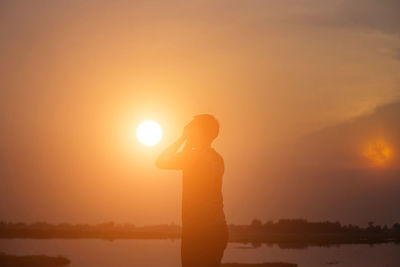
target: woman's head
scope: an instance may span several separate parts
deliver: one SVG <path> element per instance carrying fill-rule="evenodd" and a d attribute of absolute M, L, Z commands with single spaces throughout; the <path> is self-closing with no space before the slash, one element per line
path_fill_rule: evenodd
<path fill-rule="evenodd" d="M 185 127 L 185 134 L 187 139 L 187 143 L 193 147 L 209 146 L 218 135 L 219 133 L 219 124 L 215 117 L 211 115 L 207 114 L 200 114 L 193 117 L 195 118 Z"/>

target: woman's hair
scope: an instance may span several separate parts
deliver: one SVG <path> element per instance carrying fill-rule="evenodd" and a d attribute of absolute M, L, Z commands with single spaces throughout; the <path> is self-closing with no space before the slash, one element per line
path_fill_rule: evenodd
<path fill-rule="evenodd" d="M 209 114 L 200 114 L 193 117 L 196 122 L 196 124 L 198 123 L 199 128 L 203 130 L 204 137 L 207 141 L 211 143 L 218 135 L 219 133 L 219 123 L 215 118 L 215 117 Z"/>

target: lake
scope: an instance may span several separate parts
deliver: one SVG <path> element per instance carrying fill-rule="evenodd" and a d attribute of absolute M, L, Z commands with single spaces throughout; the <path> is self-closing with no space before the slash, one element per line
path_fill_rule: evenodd
<path fill-rule="evenodd" d="M 109 266 L 128 267 L 136 266 L 149 267 L 180 266 L 180 240 L 115 240 L 111 241 L 95 239 L 0 239 L 0 251 L 9 254 L 21 255 L 36 254 L 44 254 L 50 256 L 65 256 L 71 260 L 71 267 L 86 267 L 90 266 L 103 267 Z M 400 245 L 390 243 L 374 245 L 361 244 L 324 247 L 310 247 L 303 249 L 283 249 L 276 245 L 269 246 L 265 245 L 255 248 L 248 245 L 233 243 L 229 243 L 224 256 L 223 262 L 249 263 L 274 262 L 287 262 L 309 267 L 322 266 L 370 267 L 391 266 L 396 267 L 400 266 Z"/>

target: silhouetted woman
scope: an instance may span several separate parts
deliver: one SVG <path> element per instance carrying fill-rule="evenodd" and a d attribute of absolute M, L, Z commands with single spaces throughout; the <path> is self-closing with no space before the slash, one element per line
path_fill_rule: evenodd
<path fill-rule="evenodd" d="M 228 231 L 223 208 L 222 183 L 224 171 L 224 161 L 220 154 L 215 151 L 211 145 L 214 139 L 218 136 L 219 130 L 219 123 L 212 115 L 204 114 L 196 116 L 184 129 L 183 135 L 173 144 L 160 154 L 155 165 L 161 169 L 182 170 L 183 175 L 182 210 L 182 234 L 181 257 L 183 267 L 216 267 L 220 265 L 223 254 L 227 244 L 228 236 Z M 184 145 L 182 151 L 178 152 L 182 145 Z"/>

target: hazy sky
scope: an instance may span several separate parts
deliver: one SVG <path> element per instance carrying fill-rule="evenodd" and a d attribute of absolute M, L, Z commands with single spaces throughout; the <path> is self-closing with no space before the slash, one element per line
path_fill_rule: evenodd
<path fill-rule="evenodd" d="M 257 217 L 263 220 L 300 217 L 312 220 L 339 220 L 346 223 L 366 224 L 369 220 L 389 224 L 400 220 L 400 179 L 398 151 L 400 136 L 400 2 L 396 0 L 373 0 L 203 1 L 11 1 L 0 1 L 0 220 L 98 223 L 109 220 L 142 224 L 179 222 L 181 189 L 180 173 L 157 170 L 153 163 L 157 154 L 180 134 L 184 125 L 197 113 L 213 113 L 223 127 L 215 146 L 225 158 L 226 170 L 224 184 L 225 204 L 228 221 L 232 223 L 246 223 Z M 158 120 L 164 129 L 163 141 L 152 149 L 137 143 L 134 132 L 138 123 L 146 119 Z M 378 164 L 381 147 L 390 151 L 383 164 Z"/>

